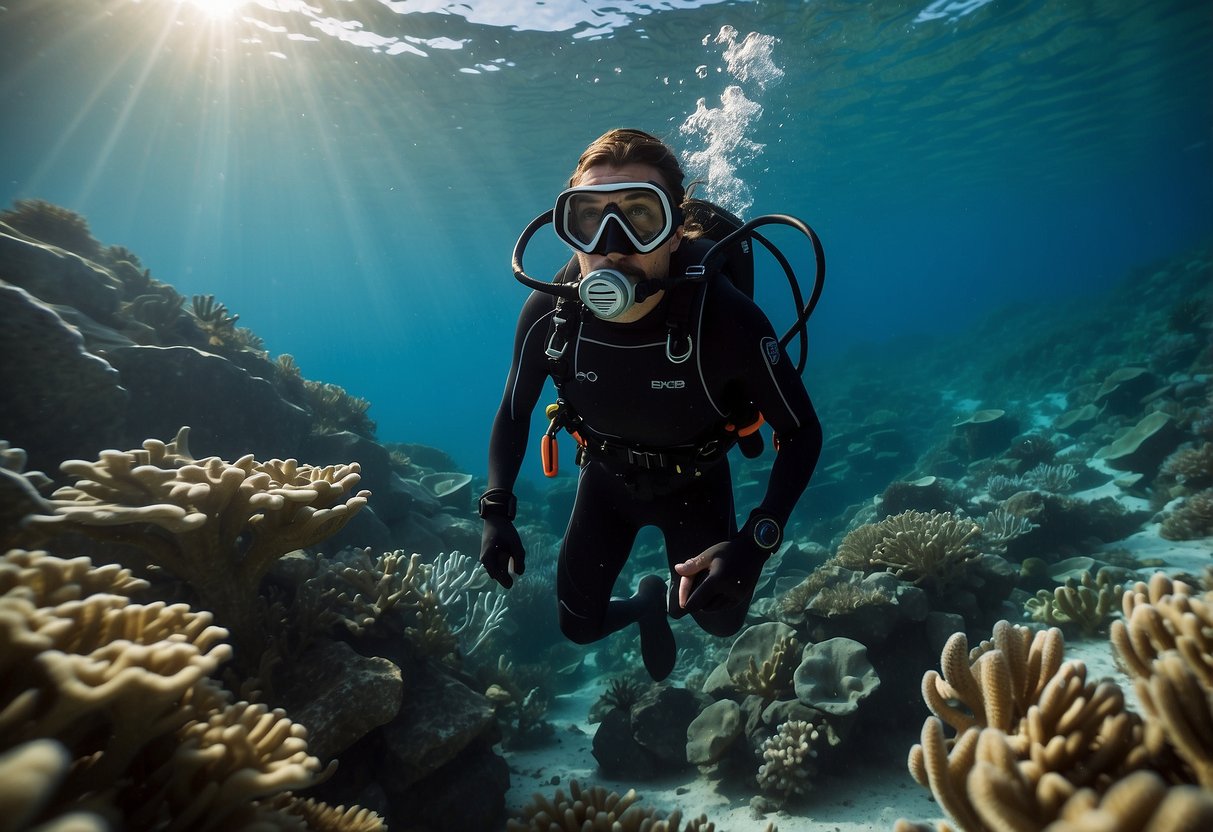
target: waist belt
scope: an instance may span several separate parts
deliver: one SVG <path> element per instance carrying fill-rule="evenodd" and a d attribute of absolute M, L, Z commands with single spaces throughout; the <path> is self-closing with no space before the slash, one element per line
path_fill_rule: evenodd
<path fill-rule="evenodd" d="M 579 455 L 595 460 L 618 463 L 631 468 L 680 475 L 699 476 L 706 469 L 723 457 L 728 448 L 719 440 L 711 440 L 702 446 L 682 446 L 664 449 L 648 449 L 596 438 L 587 438 L 586 442 L 580 446 Z"/>

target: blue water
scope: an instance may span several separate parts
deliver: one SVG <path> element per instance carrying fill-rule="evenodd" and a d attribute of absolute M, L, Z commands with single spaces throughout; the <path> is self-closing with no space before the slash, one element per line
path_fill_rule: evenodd
<path fill-rule="evenodd" d="M 272 355 L 291 353 L 307 378 L 334 383 L 369 401 L 380 439 L 441 446 L 468 472 L 484 472 L 488 428 L 502 390 L 522 289 L 510 277 L 509 253 L 524 223 L 550 206 L 585 144 L 612 126 L 636 126 L 664 136 L 680 153 L 713 164 L 700 191 L 749 216 L 776 211 L 799 215 L 820 233 L 829 259 L 826 293 L 811 324 L 809 386 L 851 348 L 912 334 L 956 332 L 1008 303 L 1041 303 L 1101 292 L 1139 266 L 1189 247 L 1213 232 L 1213 17 L 1206 2 L 845 2 L 558 2 L 477 0 L 467 3 L 328 0 L 16 0 L 0 11 L 0 202 L 39 197 L 83 213 L 99 241 L 126 246 L 182 294 L 213 294 L 262 338 Z M 759 296 L 780 330 L 792 320 L 786 289 L 768 261 L 759 273 Z M 773 233 L 808 280 L 812 252 L 792 234 Z M 553 271 L 563 255 L 547 243 L 527 256 L 533 274 Z"/>

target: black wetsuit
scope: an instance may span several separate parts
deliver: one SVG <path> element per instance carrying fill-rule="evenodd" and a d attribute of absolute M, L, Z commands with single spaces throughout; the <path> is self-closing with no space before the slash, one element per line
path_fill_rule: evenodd
<path fill-rule="evenodd" d="M 741 402 L 753 402 L 780 439 L 763 507 L 783 525 L 807 485 L 821 450 L 821 426 L 799 376 L 760 308 L 721 275 L 677 289 L 693 293 L 676 307 L 684 312 L 692 346 L 691 355 L 678 364 L 667 356 L 667 313 L 675 301 L 671 290 L 646 317 L 629 324 L 606 322 L 583 310 L 569 338 L 567 371 L 559 392 L 578 420 L 578 431 L 590 446 L 580 469 L 577 495 L 559 557 L 557 587 L 560 626 L 567 637 L 580 644 L 595 641 L 634 620 L 610 612 L 611 593 L 641 527 L 652 524 L 664 533 L 670 570 L 670 614 L 680 617 L 674 566 L 737 534 L 729 463 L 723 452 L 697 465 L 684 463 L 695 447 L 722 435 L 721 428 Z M 508 489 L 513 485 L 525 452 L 531 417 L 551 369 L 545 351 L 550 336 L 555 299 L 535 291 L 525 303 L 518 322 L 512 365 L 490 443 L 489 482 Z M 748 603 L 717 612 L 699 611 L 692 614 L 704 630 L 720 636 L 735 633 L 743 623 Z M 655 454 L 671 449 L 668 460 Z"/>

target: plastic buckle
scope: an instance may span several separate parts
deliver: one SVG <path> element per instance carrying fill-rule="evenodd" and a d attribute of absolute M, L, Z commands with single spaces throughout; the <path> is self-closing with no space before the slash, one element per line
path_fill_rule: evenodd
<path fill-rule="evenodd" d="M 556 360 L 563 358 L 568 346 L 568 340 L 564 339 L 562 344 L 557 349 L 554 345 L 558 337 L 562 337 L 558 330 L 552 333 L 545 350 L 545 354 L 549 359 Z"/>

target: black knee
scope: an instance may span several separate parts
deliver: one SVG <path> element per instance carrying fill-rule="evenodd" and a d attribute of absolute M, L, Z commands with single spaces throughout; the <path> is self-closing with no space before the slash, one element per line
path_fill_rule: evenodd
<path fill-rule="evenodd" d="M 577 644 L 589 644 L 598 640 L 602 637 L 602 623 L 594 622 L 587 618 L 575 615 L 562 606 L 559 612 L 558 619 L 561 632 L 569 640 Z"/>

